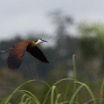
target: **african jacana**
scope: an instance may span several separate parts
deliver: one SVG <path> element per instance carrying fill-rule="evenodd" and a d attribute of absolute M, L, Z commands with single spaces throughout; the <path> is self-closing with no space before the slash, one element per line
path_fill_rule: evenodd
<path fill-rule="evenodd" d="M 21 42 L 17 44 L 9 49 L 5 51 L 1 50 L 3 51 L 0 52 L 1 54 L 9 51 L 10 49 L 10 53 L 8 57 L 7 62 L 9 69 L 18 69 L 20 66 L 22 62 L 23 58 L 24 55 L 26 51 L 28 52 L 33 56 L 41 61 L 45 63 L 49 63 L 47 59 L 43 53 L 37 46 L 38 45 L 41 43 L 46 42 L 48 42 L 42 39 L 38 39 L 37 41 L 29 40 Z"/>

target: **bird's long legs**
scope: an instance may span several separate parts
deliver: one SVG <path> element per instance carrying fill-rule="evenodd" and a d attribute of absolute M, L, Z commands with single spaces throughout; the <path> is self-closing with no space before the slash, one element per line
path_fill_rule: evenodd
<path fill-rule="evenodd" d="M 7 52 L 11 50 L 12 49 L 14 48 L 10 48 L 6 50 L 0 50 L 0 54 L 6 53 Z"/>

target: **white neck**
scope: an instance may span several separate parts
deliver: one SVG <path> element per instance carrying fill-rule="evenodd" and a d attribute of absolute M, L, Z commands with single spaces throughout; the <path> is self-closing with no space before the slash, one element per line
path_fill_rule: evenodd
<path fill-rule="evenodd" d="M 36 45 L 37 45 L 43 42 L 43 41 L 39 39 L 36 43 Z"/>

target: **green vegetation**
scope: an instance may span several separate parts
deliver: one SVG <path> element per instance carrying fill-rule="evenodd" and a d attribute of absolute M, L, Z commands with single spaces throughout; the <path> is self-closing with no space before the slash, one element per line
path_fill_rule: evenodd
<path fill-rule="evenodd" d="M 22 84 L 18 87 L 11 92 L 13 93 L 11 93 L 1 100 L 0 104 L 98 104 L 98 101 L 101 104 L 103 104 L 104 102 L 103 94 L 104 90 L 104 79 L 102 82 L 100 87 L 99 88 L 99 93 L 95 95 L 95 91 L 94 93 L 92 88 L 85 83 L 78 81 L 76 70 L 76 64 L 75 55 L 73 55 L 74 78 L 64 78 L 58 81 L 51 85 L 44 81 L 38 80 L 30 80 Z"/>
<path fill-rule="evenodd" d="M 10 94 L 0 102 L 0 104 L 77 104 L 75 103 L 80 104 L 90 104 L 91 101 L 93 104 L 97 104 L 97 101 L 99 101 L 103 102 L 102 98 L 96 98 L 90 88 L 84 83 L 78 81 L 74 81 L 74 80 L 69 78 L 65 78 L 63 79 L 62 79 L 57 82 L 51 86 L 50 86 L 46 83 L 42 81 L 38 81 L 42 83 L 43 83 L 49 87 L 46 93 L 43 94 L 43 93 L 38 92 L 40 95 L 44 97 L 43 101 L 39 100 L 38 96 L 30 91 L 25 89 L 22 89 L 23 86 L 27 86 L 30 82 L 36 82 L 39 80 L 35 81 L 37 80 L 31 80 L 23 84 L 17 88 Z M 67 85 L 61 88 L 63 89 L 60 89 L 61 84 L 62 83 L 64 82 L 64 84 L 67 80 L 69 84 L 70 85 L 65 84 Z M 73 83 L 77 85 L 76 89 L 74 89 L 74 90 L 73 89 L 72 86 L 73 88 Z M 90 99 L 86 100 L 85 101 L 84 96 L 89 96 L 85 99 L 89 98 Z M 14 103 L 9 103 L 12 101 Z M 82 94 L 80 94 L 82 91 L 83 95 Z M 74 91 L 72 93 L 72 91 L 72 89 Z M 87 93 L 87 95 L 84 95 L 85 94 Z M 58 86 L 59 84 L 60 86 Z M 34 88 L 35 90 L 35 87 Z M 60 91 L 61 90 L 63 91 Z"/>

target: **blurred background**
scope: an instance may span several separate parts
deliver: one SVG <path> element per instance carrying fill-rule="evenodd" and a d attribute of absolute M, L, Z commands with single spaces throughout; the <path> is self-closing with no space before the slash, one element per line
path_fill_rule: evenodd
<path fill-rule="evenodd" d="M 37 79 L 44 80 L 50 83 L 53 83 L 58 80 L 64 78 L 69 77 L 73 78 L 73 66 L 72 55 L 76 53 L 76 63 L 78 80 L 82 81 L 91 85 L 95 84 L 99 85 L 100 81 L 103 79 L 104 73 L 104 4 L 104 0 L 86 0 L 88 1 L 82 0 L 51 0 L 53 1 L 47 0 L 8 0 L 0 1 L 0 50 L 5 50 L 9 48 L 19 42 L 30 39 L 35 40 L 39 38 L 42 38 L 48 41 L 48 43 L 45 43 L 39 46 L 46 56 L 50 63 L 46 64 L 42 63 L 27 53 L 25 55 L 24 60 L 21 66 L 18 70 L 9 70 L 7 66 L 7 59 L 9 52 L 0 56 L 0 97 L 7 95 L 8 93 L 22 83 L 27 80 L 33 79 Z"/>

